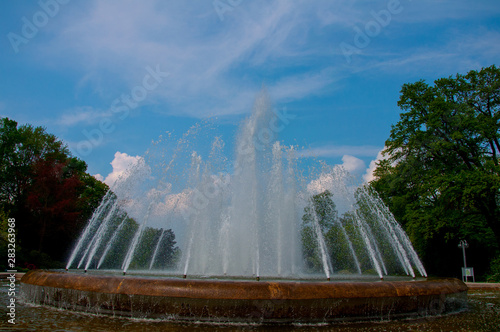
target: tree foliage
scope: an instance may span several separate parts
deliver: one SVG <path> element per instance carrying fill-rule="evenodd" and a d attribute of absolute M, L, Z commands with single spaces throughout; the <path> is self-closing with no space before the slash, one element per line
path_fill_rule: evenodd
<path fill-rule="evenodd" d="M 73 242 L 84 226 L 93 209 L 97 206 L 108 189 L 106 185 L 86 173 L 87 166 L 85 162 L 71 155 L 66 145 L 55 136 L 46 132 L 44 128 L 27 125 L 18 126 L 16 121 L 3 117 L 0 121 L 0 210 L 10 218 L 16 218 L 17 244 L 25 249 L 25 259 L 29 260 L 29 251 L 36 250 L 39 257 L 42 252 L 48 254 L 54 259 L 63 260 Z"/>
<path fill-rule="evenodd" d="M 139 249 L 136 253 L 130 267 L 134 269 L 147 269 L 151 266 L 152 269 L 163 270 L 174 267 L 179 256 L 180 250 L 176 245 L 175 236 L 174 232 L 170 229 L 160 229 L 149 227 L 144 230 L 139 247 Z"/>
<path fill-rule="evenodd" d="M 333 199 L 333 195 L 328 189 L 318 194 L 312 196 L 310 203 L 304 209 L 304 214 L 302 218 L 301 230 L 302 250 L 304 260 L 306 267 L 309 271 L 317 273 L 322 272 L 324 266 L 321 249 L 321 241 L 324 241 L 324 248 L 327 261 L 331 272 L 336 273 L 354 274 L 359 272 L 355 261 L 361 262 L 360 268 L 365 272 L 371 273 L 371 264 L 368 257 L 365 255 L 364 245 L 354 221 L 352 212 L 347 212 L 341 216 L 339 216 L 336 205 Z"/>
<path fill-rule="evenodd" d="M 372 183 L 398 220 L 404 225 L 430 272 L 447 275 L 454 274 L 460 270 L 461 255 L 457 248 L 459 239 L 466 239 L 470 243 L 469 259 L 479 273 L 486 272 L 488 261 L 500 246 L 500 168 L 499 164 L 500 138 L 500 71 L 495 65 L 478 71 L 471 71 L 465 75 L 438 79 L 432 86 L 422 81 L 403 85 L 398 105 L 402 111 L 399 122 L 393 126 L 384 152 L 388 159 L 380 161 L 375 172 L 376 179 Z"/>
<path fill-rule="evenodd" d="M 140 226 L 135 219 L 130 217 L 126 212 L 120 209 L 109 221 L 108 227 L 109 231 L 102 235 L 102 242 L 90 264 L 90 268 L 113 269 L 123 269 L 122 265 L 126 258 L 128 252 L 132 246 L 133 240 L 139 230 Z M 176 264 L 180 254 L 180 250 L 176 244 L 175 235 L 172 229 L 167 229 L 150 227 L 146 227 L 142 233 L 130 264 L 129 268 L 133 270 L 150 270 L 148 269 L 162 270 L 173 268 Z M 82 259 L 80 255 L 77 260 Z M 102 259 L 102 265 L 99 264 Z"/>
<path fill-rule="evenodd" d="M 320 241 L 319 237 L 325 238 L 327 234 L 331 231 L 338 218 L 338 215 L 335 204 L 332 199 L 333 194 L 327 190 L 319 194 L 313 196 L 309 205 L 305 207 L 302 219 L 301 234 L 303 254 L 306 266 L 309 270 L 317 272 L 321 271 L 323 265 L 321 256 Z"/>

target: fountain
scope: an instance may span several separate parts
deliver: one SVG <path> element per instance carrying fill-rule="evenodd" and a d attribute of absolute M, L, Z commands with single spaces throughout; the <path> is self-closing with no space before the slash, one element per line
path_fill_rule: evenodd
<path fill-rule="evenodd" d="M 277 139 L 277 135 L 289 121 L 286 112 L 272 110 L 265 90 L 257 97 L 252 115 L 241 124 L 233 158 L 225 158 L 222 137 L 213 134 L 213 127 L 207 122 L 193 127 L 177 141 L 170 134 L 156 142 L 140 161 L 112 187 L 90 219 L 68 261 L 66 271 L 31 271 L 22 278 L 22 293 L 27 301 L 73 310 L 136 317 L 186 321 L 281 323 L 321 323 L 335 321 L 385 319 L 443 313 L 463 309 L 467 287 L 457 279 L 429 279 L 408 237 L 375 192 L 366 185 L 358 185 L 343 168 L 324 165 L 304 175 L 303 159 L 297 157 L 296 148 L 283 146 Z M 202 136 L 207 131 L 212 139 Z"/>

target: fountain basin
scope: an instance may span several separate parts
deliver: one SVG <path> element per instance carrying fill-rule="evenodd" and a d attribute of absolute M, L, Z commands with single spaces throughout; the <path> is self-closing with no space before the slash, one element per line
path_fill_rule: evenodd
<path fill-rule="evenodd" d="M 101 275 L 36 270 L 28 272 L 21 280 L 21 294 L 26 302 L 51 306 L 63 309 L 99 314 L 168 320 L 225 323 L 276 323 L 280 324 L 301 323 L 326 323 L 348 321 L 385 320 L 436 315 L 464 310 L 466 306 L 467 286 L 458 279 L 429 279 L 409 281 L 265 281 L 194 279 Z"/>

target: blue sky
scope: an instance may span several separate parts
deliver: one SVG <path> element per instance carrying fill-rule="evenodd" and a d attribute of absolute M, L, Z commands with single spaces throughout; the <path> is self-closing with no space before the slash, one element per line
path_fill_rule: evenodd
<path fill-rule="evenodd" d="M 2 1 L 0 5 L 0 116 L 43 127 L 66 142 L 73 154 L 88 162 L 89 172 L 109 181 L 147 150 L 151 142 L 167 130 L 181 134 L 194 124 L 208 117 L 216 117 L 226 142 L 232 142 L 240 121 L 249 115 L 256 95 L 264 83 L 276 109 L 284 109 L 294 117 L 281 134 L 282 142 L 301 146 L 303 155 L 316 155 L 331 164 L 342 164 L 362 176 L 377 157 L 399 116 L 397 102 L 402 84 L 422 79 L 431 82 L 437 79 L 500 63 L 500 1 L 433 0 L 345 1 L 322 0 L 270 1 L 251 0 L 181 1 L 112 1 L 42 0 L 38 1 Z"/>

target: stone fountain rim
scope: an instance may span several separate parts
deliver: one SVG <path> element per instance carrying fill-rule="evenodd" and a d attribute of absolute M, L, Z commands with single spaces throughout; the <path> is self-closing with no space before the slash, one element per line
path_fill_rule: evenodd
<path fill-rule="evenodd" d="M 184 279 L 172 277 L 160 277 L 156 278 L 135 276 L 101 275 L 41 270 L 31 270 L 22 277 L 21 283 L 39 286 L 112 294 L 138 295 L 177 298 L 229 300 L 310 300 L 350 298 L 369 298 L 402 297 L 444 295 L 466 292 L 468 288 L 464 282 L 454 278 L 429 278 L 422 280 L 394 281 L 264 281 L 238 280 L 204 279 Z"/>

